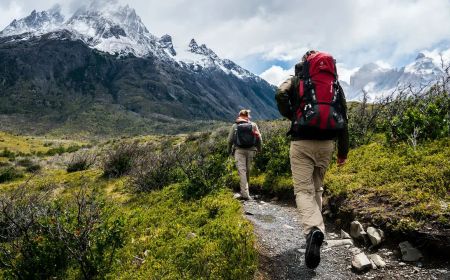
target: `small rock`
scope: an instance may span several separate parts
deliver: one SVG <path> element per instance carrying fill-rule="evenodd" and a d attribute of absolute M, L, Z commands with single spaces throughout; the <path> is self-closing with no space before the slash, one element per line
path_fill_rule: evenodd
<path fill-rule="evenodd" d="M 196 237 L 196 234 L 192 232 L 191 232 L 187 234 L 187 239 L 192 239 Z"/>
<path fill-rule="evenodd" d="M 352 264 L 352 268 L 359 272 L 361 272 L 369 269 L 373 266 L 372 265 L 370 261 L 364 253 L 359 253 L 353 257 Z"/>
<path fill-rule="evenodd" d="M 400 267 L 401 266 L 405 266 L 407 264 L 403 262 L 399 262 Z"/>
<path fill-rule="evenodd" d="M 351 246 L 352 245 L 345 245 L 345 248 L 349 249 Z"/>
<path fill-rule="evenodd" d="M 293 229 L 295 228 L 286 224 L 284 224 L 283 227 L 287 229 Z"/>
<path fill-rule="evenodd" d="M 382 268 L 386 266 L 386 264 L 381 257 L 377 254 L 370 254 L 372 255 L 368 255 L 368 258 L 372 261 L 373 261 L 376 266 Z"/>
<path fill-rule="evenodd" d="M 367 235 L 368 235 L 370 240 L 373 245 L 374 246 L 375 246 L 379 245 L 384 237 L 384 233 L 382 230 L 374 228 L 375 227 L 368 227 L 367 230 Z"/>
<path fill-rule="evenodd" d="M 378 269 L 377 265 L 371 260 L 370 260 L 372 268 L 373 269 L 375 270 Z"/>
<path fill-rule="evenodd" d="M 348 233 L 341 229 L 340 235 L 341 239 L 351 239 L 351 237 Z"/>
<path fill-rule="evenodd" d="M 419 250 L 415 248 L 407 241 L 400 243 L 399 245 L 402 255 L 402 260 L 408 262 L 413 262 L 418 261 L 423 258 L 423 256 Z"/>
<path fill-rule="evenodd" d="M 353 241 L 350 239 L 342 239 L 338 240 L 327 240 L 327 247 L 336 247 L 349 245 L 353 245 Z"/>
<path fill-rule="evenodd" d="M 361 250 L 359 248 L 355 247 L 354 247 L 350 249 L 350 252 L 353 254 L 351 255 L 356 255 L 361 253 Z"/>
<path fill-rule="evenodd" d="M 237 193 L 236 193 L 232 196 L 236 199 L 240 199 L 241 198 L 241 194 Z"/>
<path fill-rule="evenodd" d="M 367 233 L 364 230 L 363 226 L 357 221 L 353 221 L 350 226 L 350 236 L 354 238 L 360 238 Z"/>
<path fill-rule="evenodd" d="M 277 201 L 280 199 L 278 197 L 274 197 L 270 200 L 273 201 Z"/>
<path fill-rule="evenodd" d="M 135 256 L 132 261 L 132 263 L 138 267 L 139 268 L 144 262 L 145 264 L 145 260 L 144 259 L 137 256 Z"/>
<path fill-rule="evenodd" d="M 304 254 L 306 251 L 306 249 L 297 249 L 297 251 Z"/>

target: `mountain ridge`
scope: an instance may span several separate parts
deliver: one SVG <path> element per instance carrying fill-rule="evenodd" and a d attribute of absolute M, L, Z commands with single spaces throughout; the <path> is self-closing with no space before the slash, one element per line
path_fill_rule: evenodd
<path fill-rule="evenodd" d="M 131 7 L 126 6 L 117 11 L 108 7 L 101 10 L 81 8 L 59 26 L 50 25 L 49 11 L 39 12 L 35 11 L 26 18 L 14 21 L 0 33 L 0 70 L 0 109 L 1 129 L 10 129 L 17 120 L 24 124 L 28 122 L 42 128 L 37 133 L 57 130 L 62 127 L 68 127 L 77 120 L 78 124 L 91 124 L 90 132 L 95 133 L 97 120 L 102 126 L 111 126 L 111 130 L 119 130 L 125 122 L 131 126 L 137 125 L 133 132 L 164 132 L 174 125 L 182 130 L 182 123 L 209 120 L 221 121 L 234 119 L 236 112 L 243 108 L 251 108 L 254 117 L 261 119 L 270 119 L 278 116 L 274 99 L 275 88 L 259 77 L 244 69 L 230 60 L 221 58 L 204 44 L 198 44 L 194 38 L 185 48 L 174 47 L 170 34 L 159 38 L 151 34 Z M 101 116 L 122 117 L 115 126 Z M 32 21 L 30 17 L 39 18 L 42 22 Z M 55 11 L 54 16 L 59 17 L 59 13 Z M 26 23 L 19 26 L 18 21 Z"/>

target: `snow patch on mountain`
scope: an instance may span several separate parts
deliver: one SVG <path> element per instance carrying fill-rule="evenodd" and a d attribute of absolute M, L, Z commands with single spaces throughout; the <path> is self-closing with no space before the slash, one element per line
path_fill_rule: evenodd
<path fill-rule="evenodd" d="M 35 10 L 32 11 L 30 15 L 22 19 L 18 20 L 14 19 L 4 30 L 0 32 L 0 37 L 3 37 L 17 35 L 25 33 L 29 33 L 42 34 L 50 32 L 57 29 L 62 25 L 64 21 L 64 17 L 61 13 L 61 8 L 59 5 L 55 5 L 50 9 L 46 11 L 38 12 Z"/>
<path fill-rule="evenodd" d="M 450 62 L 450 49 L 442 51 L 437 50 L 429 51 L 423 51 L 418 54 L 415 60 L 404 67 L 397 69 L 382 63 L 370 63 L 363 66 L 350 77 L 350 84 L 346 92 L 348 100 L 362 100 L 364 91 L 368 94 L 369 100 L 373 101 L 377 99 L 382 98 L 390 94 L 394 94 L 404 88 L 410 87 L 417 90 L 429 88 L 444 74 L 443 67 L 447 66 Z"/>
<path fill-rule="evenodd" d="M 215 52 L 208 48 L 205 44 L 199 45 L 198 44 L 195 39 L 192 39 L 189 44 L 186 48 L 175 48 L 175 54 L 171 55 L 174 60 L 178 62 L 181 66 L 185 66 L 190 67 L 196 70 L 204 68 L 214 68 L 219 69 L 227 74 L 236 76 L 241 79 L 250 78 L 254 78 L 259 80 L 260 78 L 248 71 L 239 66 L 230 60 L 224 59 L 219 58 Z"/>
<path fill-rule="evenodd" d="M 40 37 L 46 34 L 52 33 L 49 38 L 58 39 L 59 34 L 64 34 L 64 38 L 59 38 L 65 40 L 68 31 L 72 40 L 81 40 L 88 46 L 97 50 L 115 55 L 124 56 L 131 54 L 138 57 L 155 56 L 164 61 L 169 61 L 194 71 L 200 71 L 205 68 L 212 70 L 219 70 L 242 79 L 250 78 L 260 80 L 260 78 L 229 60 L 219 58 L 215 52 L 210 49 L 204 44 L 199 45 L 193 38 L 187 47 L 175 48 L 170 35 L 165 35 L 159 38 L 149 32 L 133 8 L 127 6 L 120 6 L 117 1 L 92 1 L 89 6 L 80 8 L 65 22 L 58 5 L 47 11 L 39 12 L 33 11 L 29 16 L 19 20 L 15 20 L 0 33 L 0 37 L 11 37 L 10 41 L 19 40 L 27 40 L 33 37 Z"/>

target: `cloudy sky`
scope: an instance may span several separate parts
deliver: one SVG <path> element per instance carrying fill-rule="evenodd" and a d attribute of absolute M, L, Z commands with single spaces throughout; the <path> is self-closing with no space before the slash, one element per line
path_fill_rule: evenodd
<path fill-rule="evenodd" d="M 221 57 L 229 58 L 241 65 L 275 84 L 289 73 L 291 68 L 307 49 L 318 49 L 332 53 L 336 58 L 341 69 L 340 74 L 344 79 L 351 74 L 353 69 L 365 63 L 377 61 L 395 67 L 400 67 L 413 60 L 420 50 L 450 49 L 450 0 L 384 0 L 370 1 L 348 0 L 335 1 L 317 0 L 167 0 L 117 0 L 135 8 L 151 33 L 158 36 L 166 34 L 172 35 L 176 45 L 186 45 L 192 37 L 200 43 L 205 43 Z M 0 0 L 0 29 L 6 27 L 13 19 L 27 16 L 33 9 L 44 10 L 59 2 L 67 15 L 74 12 L 78 7 L 89 2 L 88 0 Z"/>

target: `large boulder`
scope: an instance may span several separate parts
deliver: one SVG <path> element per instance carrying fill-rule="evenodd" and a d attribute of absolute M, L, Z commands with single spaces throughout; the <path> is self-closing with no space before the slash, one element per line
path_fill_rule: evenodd
<path fill-rule="evenodd" d="M 399 244 L 399 245 L 402 255 L 402 260 L 408 262 L 413 262 L 418 261 L 423 258 L 423 256 L 421 252 L 417 249 L 412 246 L 408 241 L 406 241 Z"/>
<path fill-rule="evenodd" d="M 357 239 L 359 238 L 363 238 L 366 233 L 364 230 L 363 226 L 357 221 L 353 221 L 350 226 L 350 236 Z"/>
<path fill-rule="evenodd" d="M 372 268 L 372 263 L 364 253 L 360 253 L 356 255 L 355 255 L 352 260 L 352 267 L 355 271 L 360 272 L 362 272 L 368 270 Z"/>
<path fill-rule="evenodd" d="M 386 266 L 386 264 L 382 258 L 377 254 L 370 254 L 372 255 L 368 255 L 368 257 L 378 268 L 382 268 Z"/>
<path fill-rule="evenodd" d="M 384 233 L 382 230 L 374 228 L 375 227 L 368 227 L 367 230 L 367 234 L 373 246 L 375 246 L 379 245 L 382 241 L 384 237 Z"/>

